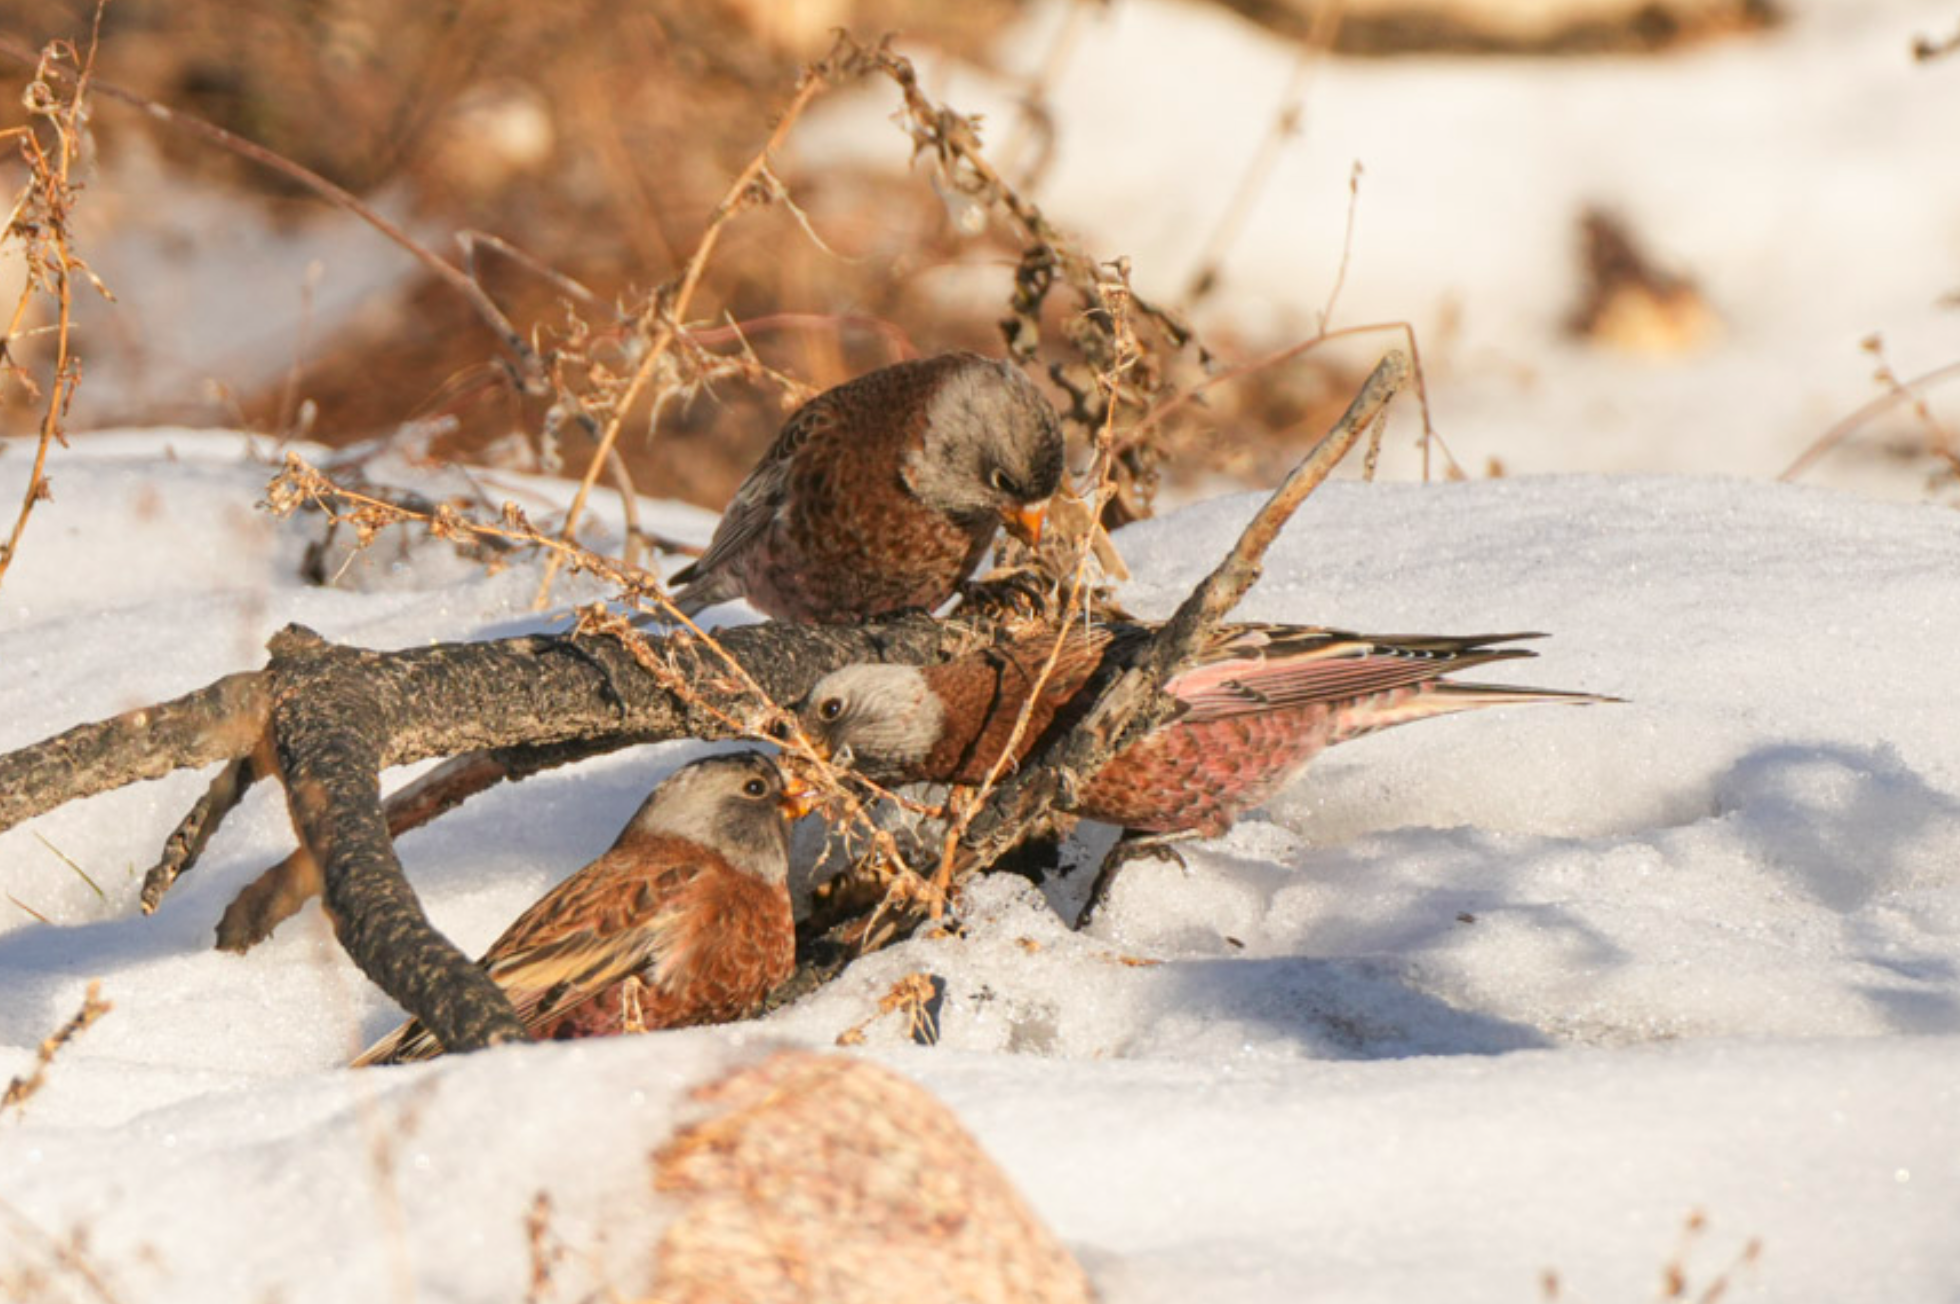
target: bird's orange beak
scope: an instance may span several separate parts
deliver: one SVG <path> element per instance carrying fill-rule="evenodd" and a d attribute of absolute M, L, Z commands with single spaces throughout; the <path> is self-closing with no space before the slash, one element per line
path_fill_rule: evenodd
<path fill-rule="evenodd" d="M 1009 533 L 1026 544 L 1032 549 L 1038 548 L 1043 532 L 1047 502 L 1004 507 L 1001 512 L 1005 527 Z"/>
<path fill-rule="evenodd" d="M 785 775 L 784 786 L 777 807 L 787 819 L 793 821 L 808 813 L 817 805 L 821 795 L 814 787 L 793 775 Z"/>

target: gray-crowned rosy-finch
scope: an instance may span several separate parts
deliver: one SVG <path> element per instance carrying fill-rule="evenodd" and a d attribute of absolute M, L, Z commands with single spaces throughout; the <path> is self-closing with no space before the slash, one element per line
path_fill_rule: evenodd
<path fill-rule="evenodd" d="M 762 614 L 791 622 L 840 623 L 906 609 L 937 607 L 973 572 L 1002 522 L 1031 542 L 1038 537 L 1045 503 L 1061 484 L 1066 448 L 1054 410 L 1032 381 L 1011 364 L 968 353 L 951 353 L 884 367 L 820 394 L 790 416 L 767 453 L 738 489 L 702 558 L 674 574 L 676 605 L 689 616 L 710 605 L 744 596 Z"/>
<path fill-rule="evenodd" d="M 608 851 L 561 883 L 523 913 L 487 951 L 480 963 L 505 992 L 534 1039 L 548 1040 L 722 1022 L 748 1016 L 794 969 L 794 927 L 787 887 L 788 821 L 804 811 L 807 793 L 758 752 L 716 755 L 680 769 L 650 795 Z M 355 1065 L 406 1062 L 441 1054 L 440 1044 L 418 1021 L 411 1020 L 359 1056 Z"/>
<path fill-rule="evenodd" d="M 793 707 L 806 734 L 830 757 L 850 762 L 869 778 L 888 783 L 926 782 L 981 783 L 1011 741 L 1025 704 L 1035 700 L 1010 759 L 1018 762 L 1098 669 L 1111 638 L 1110 628 L 1074 622 L 1066 630 L 1045 683 L 1040 675 L 1058 641 L 1052 629 L 1018 637 L 945 662 L 924 666 L 881 663 L 858 663 L 830 673 Z"/>
<path fill-rule="evenodd" d="M 1261 804 L 1323 748 L 1394 725 L 1485 706 L 1538 702 L 1591 703 L 1613 700 L 1586 694 L 1451 681 L 1441 676 L 1472 666 L 1534 655 L 1527 650 L 1493 646 L 1533 636 L 1518 634 L 1458 637 L 1370 636 L 1313 627 L 1247 624 L 1222 627 L 1163 687 L 1179 703 L 1176 714 L 1107 761 L 1077 792 L 1077 815 L 1147 833 L 1217 835 L 1243 810 Z M 886 782 L 969 781 L 993 763 L 1026 696 L 1026 677 L 1002 676 L 995 695 L 947 690 L 980 677 L 974 666 L 956 662 L 944 666 L 856 665 L 821 679 L 797 707 L 802 727 L 821 747 L 848 754 L 868 776 Z M 1079 631 L 1069 634 L 1106 668 L 1120 667 L 1141 648 L 1148 630 L 1126 626 L 1092 645 Z M 1020 753 L 1039 740 L 1032 728 L 1021 739 Z M 1043 719 L 1055 715 L 1059 703 L 1044 702 Z M 1091 679 L 1089 669 L 1077 670 L 1077 683 Z"/>

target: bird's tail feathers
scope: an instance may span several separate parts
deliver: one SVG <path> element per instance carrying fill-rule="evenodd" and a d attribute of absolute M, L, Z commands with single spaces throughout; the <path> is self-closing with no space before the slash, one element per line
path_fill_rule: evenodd
<path fill-rule="evenodd" d="M 1333 742 L 1341 742 L 1406 723 L 1485 707 L 1540 703 L 1575 705 L 1617 704 L 1625 699 L 1596 694 L 1436 679 L 1411 690 L 1390 691 L 1354 701 L 1341 712 Z"/>
<path fill-rule="evenodd" d="M 367 1067 L 379 1065 L 405 1063 L 432 1058 L 441 1053 L 441 1046 L 420 1020 L 410 1019 L 371 1046 L 353 1061 L 351 1067 Z"/>

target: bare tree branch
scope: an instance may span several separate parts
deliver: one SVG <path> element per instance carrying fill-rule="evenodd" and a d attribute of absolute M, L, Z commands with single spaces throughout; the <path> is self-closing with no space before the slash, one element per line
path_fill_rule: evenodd
<path fill-rule="evenodd" d="M 164 896 L 182 874 L 192 868 L 227 815 L 238 805 L 253 784 L 265 775 L 255 753 L 226 762 L 203 795 L 168 838 L 158 863 L 146 873 L 140 900 L 143 914 L 154 913 Z"/>
<path fill-rule="evenodd" d="M 304 628 L 290 627 L 273 638 L 265 670 L 232 676 L 182 698 L 68 731 L 0 758 L 0 828 L 66 802 L 183 768 L 245 758 L 269 736 L 301 846 L 318 867 L 327 906 L 343 945 L 361 969 L 455 1050 L 477 1048 L 522 1034 L 496 984 L 432 928 L 401 871 L 379 795 L 380 770 L 434 756 L 508 747 L 513 771 L 658 738 L 734 738 L 766 709 L 723 655 L 774 701 L 794 700 L 830 669 L 864 660 L 933 661 L 973 634 L 969 626 L 919 614 L 857 627 L 752 626 L 717 633 L 720 652 L 690 634 L 649 641 L 640 654 L 612 636 L 535 637 L 379 652 L 332 645 Z"/>
<path fill-rule="evenodd" d="M 516 782 L 546 770 L 601 755 L 641 740 L 612 738 L 538 746 L 526 745 L 457 755 L 386 797 L 382 810 L 392 839 L 419 828 L 501 782 Z M 267 870 L 235 896 L 222 915 L 216 929 L 216 948 L 242 954 L 268 938 L 277 926 L 319 894 L 323 885 L 318 864 L 303 846 Z"/>
<path fill-rule="evenodd" d="M 265 672 L 237 673 L 172 701 L 130 711 L 107 720 L 81 725 L 48 739 L 0 757 L 0 831 L 68 802 L 171 773 L 245 755 L 263 732 L 270 707 Z"/>

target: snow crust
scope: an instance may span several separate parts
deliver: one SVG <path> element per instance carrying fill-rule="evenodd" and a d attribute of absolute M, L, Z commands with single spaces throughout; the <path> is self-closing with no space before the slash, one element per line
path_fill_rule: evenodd
<path fill-rule="evenodd" d="M 1960 1294 L 1960 1109 L 1950 1065 L 1960 1048 L 1960 745 L 1939 689 L 1960 630 L 1960 538 L 1949 510 L 1716 478 L 1566 476 L 1440 486 L 1333 484 L 1284 534 L 1241 615 L 1384 632 L 1548 630 L 1539 659 L 1492 668 L 1520 682 L 1617 694 L 1625 705 L 1479 712 L 1393 731 L 1331 752 L 1267 809 L 1175 865 L 1136 863 L 1087 935 L 1061 926 L 1087 875 L 988 880 L 973 892 L 963 938 L 916 941 L 861 962 L 829 988 L 757 1025 L 562 1047 L 519 1047 L 403 1070 L 349 1072 L 339 1065 L 398 1015 L 341 955 L 315 905 L 244 959 L 210 951 L 211 926 L 230 895 L 289 848 L 277 797 L 257 792 L 152 919 L 134 913 L 140 875 L 202 781 L 181 775 L 54 811 L 0 840 L 0 1078 L 21 1072 L 96 976 L 116 1009 L 60 1054 L 42 1091 L 0 1129 L 0 1282 L 39 1266 L 63 1282 L 49 1245 L 84 1230 L 87 1262 L 126 1299 L 518 1298 L 528 1276 L 523 1214 L 542 1189 L 575 1260 L 563 1289 L 639 1289 L 665 1212 L 649 1192 L 647 1157 L 685 1112 L 684 1090 L 777 1043 L 828 1046 L 904 974 L 923 968 L 947 981 L 940 1046 L 914 1047 L 892 1017 L 869 1023 L 866 1049 L 946 1098 L 1084 1262 L 1108 1300 L 1533 1300 L 1547 1270 L 1576 1298 L 1644 1298 L 1673 1258 L 1704 1283 L 1760 1239 L 1760 1261 L 1734 1274 L 1734 1299 L 1930 1300 Z M 251 507 L 272 469 L 241 441 L 159 432 L 82 441 L 66 452 L 0 599 L 0 749 L 256 666 L 265 637 L 290 620 L 377 648 L 538 628 L 528 564 L 488 578 L 427 540 L 379 547 L 324 590 L 297 579 L 316 521 L 276 521 Z M 402 842 L 405 864 L 437 926 L 477 950 L 546 887 L 604 848 L 649 785 L 698 748 L 676 743 L 492 791 Z M 1258 497 L 1239 494 L 1121 532 L 1135 607 L 1163 615 L 1235 537 Z M 656 529 L 705 538 L 707 514 L 649 502 Z M 24 486 L 27 448 L 0 451 L 0 500 Z M 1067 853 L 1091 861 L 1109 836 L 1091 829 Z M 1691 1209 L 1709 1226 L 1680 1248 Z M 89 872 L 101 899 L 47 844 Z"/>

